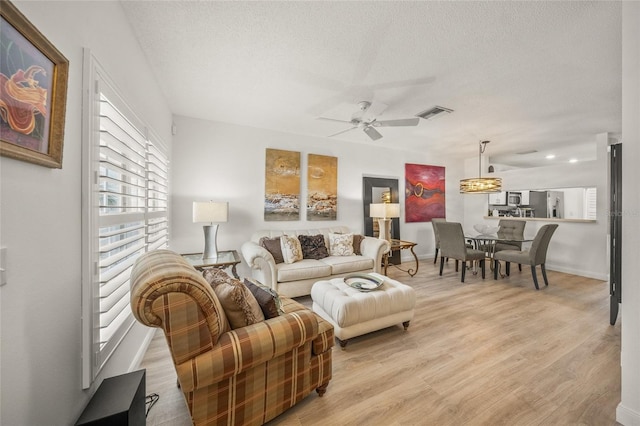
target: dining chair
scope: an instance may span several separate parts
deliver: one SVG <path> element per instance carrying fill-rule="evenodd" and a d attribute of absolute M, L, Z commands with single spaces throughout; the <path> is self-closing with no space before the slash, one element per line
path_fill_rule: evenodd
<path fill-rule="evenodd" d="M 545 266 L 547 252 L 550 240 L 558 225 L 556 224 L 548 224 L 541 227 L 538 231 L 531 245 L 530 249 L 525 251 L 517 250 L 504 250 L 494 253 L 494 279 L 497 279 L 499 262 L 500 260 L 505 261 L 505 272 L 507 276 L 510 274 L 510 263 L 513 262 L 520 264 L 530 264 L 533 279 L 536 290 L 539 290 L 537 277 L 536 266 L 540 265 L 545 285 L 548 286 L 548 281 Z"/>
<path fill-rule="evenodd" d="M 442 276 L 445 257 L 446 258 L 456 259 L 456 273 L 458 270 L 458 260 L 463 261 L 461 277 L 461 282 L 465 281 L 466 265 L 467 261 L 479 261 L 482 273 L 482 278 L 485 279 L 485 252 L 480 250 L 472 249 L 467 246 L 463 230 L 461 224 L 456 222 L 438 222 L 437 227 L 439 232 L 441 257 L 440 258 L 440 271 L 439 275 Z"/>
<path fill-rule="evenodd" d="M 524 239 L 524 229 L 527 221 L 522 220 L 515 220 L 501 219 L 498 224 L 497 236 L 501 238 L 511 238 Z M 495 251 L 508 250 L 522 250 L 522 242 L 500 242 L 496 243 Z"/>
<path fill-rule="evenodd" d="M 511 238 L 524 239 L 524 229 L 527 221 L 522 220 L 517 220 L 501 219 L 498 224 L 499 228 L 497 232 L 498 237 L 503 238 Z M 522 250 L 522 242 L 511 241 L 507 242 L 496 242 L 494 249 L 493 247 L 494 252 L 505 250 Z M 521 264 L 518 264 L 519 270 L 523 270 Z"/>
<path fill-rule="evenodd" d="M 434 234 L 435 246 L 435 252 L 434 259 L 433 263 L 435 264 L 437 260 L 440 247 L 440 239 L 437 225 L 442 222 L 446 222 L 446 219 L 442 218 L 432 218 L 431 222 L 432 224 Z"/>

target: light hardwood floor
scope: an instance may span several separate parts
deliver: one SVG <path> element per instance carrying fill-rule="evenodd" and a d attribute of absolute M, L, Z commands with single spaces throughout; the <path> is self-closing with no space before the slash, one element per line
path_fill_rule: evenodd
<path fill-rule="evenodd" d="M 389 276 L 414 287 L 417 298 L 415 316 L 406 332 L 400 325 L 352 339 L 345 350 L 333 348 L 333 377 L 323 398 L 314 393 L 268 424 L 273 425 L 580 425 L 615 425 L 615 409 L 620 400 L 620 319 L 614 327 L 609 324 L 608 286 L 606 282 L 556 272 L 548 270 L 549 286 L 535 291 L 528 267 L 512 268 L 511 277 L 494 281 L 490 273 L 484 281 L 477 275 L 467 274 L 466 283 L 461 283 L 452 261 L 447 263 L 442 277 L 438 277 L 438 268 L 429 260 L 420 261 L 420 271 L 414 278 L 390 266 Z M 147 394 L 156 392 L 161 398 L 148 414 L 147 425 L 191 425 L 162 332 L 158 331 L 140 367 L 147 369 Z M 310 297 L 298 299 L 310 307 Z"/>

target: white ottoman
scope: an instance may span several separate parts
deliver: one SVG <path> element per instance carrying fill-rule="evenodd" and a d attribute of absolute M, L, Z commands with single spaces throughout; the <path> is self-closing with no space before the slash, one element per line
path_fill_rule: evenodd
<path fill-rule="evenodd" d="M 384 284 L 376 290 L 368 292 L 362 292 L 347 285 L 342 278 L 338 278 L 316 282 L 311 289 L 312 307 L 313 311 L 332 324 L 334 328 L 335 335 L 343 349 L 347 343 L 348 339 L 397 324 L 402 323 L 406 331 L 414 314 L 415 298 L 415 293 L 412 287 L 406 285 L 379 274 L 370 273 L 384 279 Z"/>

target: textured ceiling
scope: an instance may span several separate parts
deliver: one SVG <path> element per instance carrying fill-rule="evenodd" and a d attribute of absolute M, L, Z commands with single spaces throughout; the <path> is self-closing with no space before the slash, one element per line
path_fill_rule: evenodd
<path fill-rule="evenodd" d="M 422 121 L 415 127 L 377 128 L 384 138 L 372 142 L 359 128 L 334 137 L 338 140 L 424 152 L 433 150 L 463 157 L 477 156 L 479 139 L 491 139 L 487 154 L 504 154 L 536 149 L 540 151 L 594 142 L 596 133 L 610 132 L 619 135 L 621 125 L 621 2 L 479 2 L 312 2 L 122 1 L 122 6 L 174 114 L 294 133 L 325 137 L 349 128 L 349 124 L 317 119 L 321 116 L 349 120 L 363 99 L 388 105 L 378 120 L 406 118 L 437 105 L 453 109 L 453 113 Z"/>

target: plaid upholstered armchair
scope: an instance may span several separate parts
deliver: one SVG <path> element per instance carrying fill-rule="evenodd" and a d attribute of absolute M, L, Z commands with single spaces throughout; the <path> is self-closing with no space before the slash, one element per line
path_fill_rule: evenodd
<path fill-rule="evenodd" d="M 315 389 L 320 396 L 324 393 L 331 378 L 332 366 L 331 349 L 334 343 L 333 329 L 331 325 L 318 317 L 314 313 L 291 299 L 282 298 L 284 314 L 240 328 L 231 329 L 223 308 L 215 293 L 201 274 L 174 252 L 167 250 L 156 250 L 140 256 L 133 268 L 131 276 L 131 306 L 135 317 L 143 324 L 163 329 L 175 366 L 179 382 L 194 424 L 231 424 L 254 425 L 262 424 L 274 418 L 303 399 Z"/>

